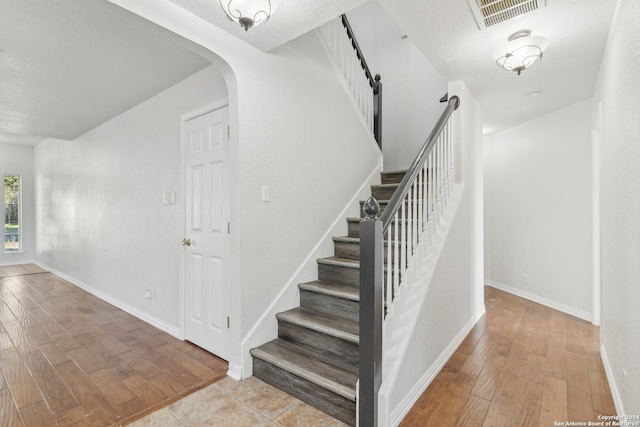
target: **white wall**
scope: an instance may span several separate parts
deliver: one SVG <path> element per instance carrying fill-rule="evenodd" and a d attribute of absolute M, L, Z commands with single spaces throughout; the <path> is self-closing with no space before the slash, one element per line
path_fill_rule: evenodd
<path fill-rule="evenodd" d="M 445 104 L 439 102 L 440 97 L 447 92 L 447 83 L 410 39 L 402 39 L 404 33 L 391 19 L 377 1 L 371 1 L 347 13 L 348 18 L 373 74 L 380 73 L 383 86 L 383 140 L 384 166 L 385 170 L 405 169 L 409 167 L 444 109 Z"/>
<path fill-rule="evenodd" d="M 640 20 L 640 3 L 636 0 L 619 0 L 601 67 L 598 81 L 594 95 L 594 113 L 602 102 L 600 163 L 601 189 L 601 262 L 602 304 L 601 337 L 605 362 L 617 409 L 619 414 L 640 414 L 640 340 L 637 335 L 640 328 L 640 201 L 640 121 L 640 34 L 637 27 Z M 626 390 L 624 386 L 623 369 L 627 371 Z"/>
<path fill-rule="evenodd" d="M 587 100 L 485 138 L 485 190 L 486 276 L 487 282 L 588 320 L 592 317 L 592 281 L 591 166 L 591 100 Z M 527 275 L 527 284 L 522 283 L 522 273 Z"/>
<path fill-rule="evenodd" d="M 464 187 L 453 222 L 439 258 L 434 268 L 432 282 L 427 284 L 428 288 L 407 352 L 389 396 L 390 425 L 396 425 L 408 411 L 480 317 L 484 314 L 484 293 L 482 211 L 482 109 L 462 80 L 449 83 L 449 94 L 460 96 L 461 106 L 453 115 L 454 143 L 460 148 L 461 158 L 460 178 Z M 383 384 L 385 393 L 389 387 Z"/>
<path fill-rule="evenodd" d="M 358 118 L 357 114 L 333 70 L 316 34 L 312 32 L 292 41 L 261 58 L 261 67 L 265 79 L 252 95 L 253 108 L 246 112 L 245 127 L 261 131 L 240 144 L 241 188 L 242 278 L 243 336 L 257 322 L 267 303 L 273 300 L 365 180 L 378 167 L 379 151 Z M 271 201 L 267 204 L 260 201 L 261 185 L 270 185 Z M 244 105 L 241 97 L 238 105 Z M 258 80 L 253 74 L 251 80 Z"/>
<path fill-rule="evenodd" d="M 227 96 L 224 79 L 213 67 L 209 67 L 103 124 L 73 141 L 45 140 L 35 148 L 37 191 L 38 245 L 37 256 L 39 261 L 110 298 L 134 309 L 175 333 L 179 330 L 180 270 L 181 240 L 184 236 L 183 201 L 180 185 L 180 115 Z M 178 204 L 162 206 L 162 192 L 176 192 Z M 156 300 L 153 305 L 143 299 L 147 288 L 156 291 Z"/>
<path fill-rule="evenodd" d="M 18 264 L 35 261 L 35 217 L 34 213 L 35 201 L 33 163 L 33 147 L 29 146 L 17 145 L 5 143 L 0 143 L 0 179 L 6 174 L 21 175 L 22 183 L 22 226 L 21 234 L 22 244 L 20 253 L 12 254 L 3 254 L 4 245 L 0 249 L 0 266 L 7 265 Z M 4 224 L 4 208 L 2 219 L 2 224 Z M 0 190 L 0 196 L 4 193 Z M 5 245 L 3 240 L 0 244 Z"/>
<path fill-rule="evenodd" d="M 268 53 L 260 51 L 166 0 L 109 0 L 147 21 L 145 30 L 154 31 L 201 54 L 211 61 L 223 76 L 228 92 L 231 131 L 230 140 L 231 194 L 231 255 L 230 259 L 232 296 L 229 305 L 232 313 L 230 333 L 234 348 L 229 361 L 233 375 L 247 375 L 241 368 L 250 354 L 241 350 L 243 338 L 261 328 L 261 318 L 294 278 L 309 279 L 298 274 L 301 269 L 308 271 L 309 256 L 358 189 L 381 164 L 381 154 L 359 118 L 347 93 L 339 82 L 315 33 L 307 34 Z M 262 185 L 271 186 L 271 202 L 260 201 Z M 103 259 L 90 259 L 91 263 L 101 272 L 106 268 Z M 167 313 L 158 311 L 174 325 L 175 318 L 173 308 Z M 144 230 L 154 234 L 166 224 L 155 224 Z M 74 268 L 74 262 L 65 258 L 65 270 Z M 43 254 L 55 260 L 56 255 L 43 248 Z M 124 287 L 113 290 L 119 296 L 125 294 Z M 275 327 L 270 335 L 276 336 Z"/>

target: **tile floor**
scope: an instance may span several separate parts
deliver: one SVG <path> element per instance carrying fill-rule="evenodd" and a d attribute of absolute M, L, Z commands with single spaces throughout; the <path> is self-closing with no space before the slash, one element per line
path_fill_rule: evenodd
<path fill-rule="evenodd" d="M 131 427 L 172 427 L 195 426 L 236 427 L 321 427 L 343 427 L 347 425 L 254 377 L 239 382 L 227 377 L 221 380 L 130 424 Z"/>

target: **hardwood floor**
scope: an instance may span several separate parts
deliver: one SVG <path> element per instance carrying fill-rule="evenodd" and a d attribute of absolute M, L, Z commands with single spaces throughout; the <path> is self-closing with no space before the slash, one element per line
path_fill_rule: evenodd
<path fill-rule="evenodd" d="M 53 274 L 45 272 L 35 265 L 0 267 L 0 426 L 104 426 L 125 424 L 177 400 L 225 376 L 227 363 L 192 344 L 178 340 L 127 313 L 108 304 Z"/>
<path fill-rule="evenodd" d="M 415 426 L 496 426 L 554 426 L 554 422 L 581 421 L 598 421 L 598 415 L 612 415 L 616 413 L 599 351 L 599 328 L 579 319 L 495 289 L 485 286 L 486 314 L 472 330 L 401 423 L 404 427 Z"/>
<path fill-rule="evenodd" d="M 56 276 L 31 265 L 0 268 L 0 426 L 105 426 L 126 424 L 169 404 L 225 376 L 226 362 L 189 343 L 180 341 L 72 285 Z M 599 352 L 599 329 L 584 321 L 500 291 L 488 286 L 485 290 L 486 315 L 479 321 L 402 422 L 400 426 L 553 426 L 556 421 L 597 421 L 597 416 L 616 414 Z M 157 425 L 155 418 L 172 413 L 164 411 L 141 420 L 142 425 Z M 286 411 L 281 417 L 286 426 L 292 415 Z M 167 420 L 181 424 L 175 414 Z"/>

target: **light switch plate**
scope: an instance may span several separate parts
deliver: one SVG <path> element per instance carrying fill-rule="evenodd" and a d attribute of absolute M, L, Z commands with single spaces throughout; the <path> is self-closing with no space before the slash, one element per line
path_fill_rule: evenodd
<path fill-rule="evenodd" d="M 176 203 L 176 193 L 174 192 L 166 192 L 164 193 L 163 194 L 163 205 L 172 205 Z"/>

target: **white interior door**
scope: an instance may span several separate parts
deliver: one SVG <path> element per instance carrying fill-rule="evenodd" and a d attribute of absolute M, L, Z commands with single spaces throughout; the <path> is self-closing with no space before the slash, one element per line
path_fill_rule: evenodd
<path fill-rule="evenodd" d="M 230 202 L 228 169 L 229 165 L 228 128 L 228 106 L 189 120 L 185 123 L 186 218 L 185 261 L 185 331 L 186 339 L 224 359 L 229 360 L 229 344 L 228 335 L 229 325 L 228 310 L 230 293 L 228 287 L 228 271 Z"/>

